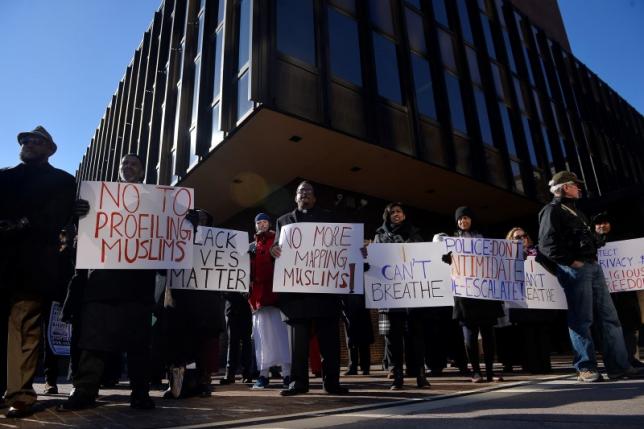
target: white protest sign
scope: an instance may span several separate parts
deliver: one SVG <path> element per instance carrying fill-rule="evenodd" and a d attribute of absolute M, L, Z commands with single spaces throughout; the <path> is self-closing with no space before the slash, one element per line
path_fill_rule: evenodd
<path fill-rule="evenodd" d="M 567 310 L 567 303 L 565 293 L 555 276 L 551 274 L 536 261 L 534 256 L 528 256 L 524 264 L 525 274 L 525 301 L 507 302 L 510 308 L 544 309 L 563 310 Z"/>
<path fill-rule="evenodd" d="M 181 270 L 168 270 L 167 277 L 168 287 L 175 289 L 232 292 L 249 292 L 250 276 L 250 257 L 248 253 L 249 237 L 247 232 L 199 226 L 197 232 L 194 249 L 193 264 L 191 268 Z"/>
<path fill-rule="evenodd" d="M 90 212 L 79 221 L 77 261 L 76 267 L 90 269 L 155 269 L 188 268 L 192 265 L 193 255 L 193 228 L 191 223 L 185 220 L 185 215 L 193 206 L 194 197 L 192 189 L 157 185 L 148 185 L 133 183 L 99 182 L 83 181 L 81 185 L 79 197 L 88 201 L 90 205 Z"/>
<path fill-rule="evenodd" d="M 281 247 L 281 256 L 276 259 L 273 284 L 273 291 L 278 292 L 346 294 L 352 293 L 363 294 L 363 267 L 364 261 L 360 249 L 363 245 L 363 225 L 342 223 L 295 223 L 283 227 L 280 232 L 279 243 Z"/>
<path fill-rule="evenodd" d="M 634 239 L 607 243 L 606 245 L 598 250 L 598 262 L 602 268 L 610 293 L 639 290 L 644 290 L 644 238 Z"/>
<path fill-rule="evenodd" d="M 452 290 L 454 297 L 508 301 L 525 301 L 524 274 L 524 264 L 522 246 L 520 241 L 480 238 L 445 237 L 443 241 L 447 252 L 451 252 L 452 261 L 451 266 Z"/>
<path fill-rule="evenodd" d="M 375 243 L 368 246 L 368 261 L 370 268 L 365 273 L 365 302 L 367 308 L 399 308 L 422 307 L 453 306 L 453 299 L 451 291 L 450 267 L 441 260 L 442 255 L 446 253 L 444 243 Z"/>
<path fill-rule="evenodd" d="M 62 310 L 61 305 L 57 302 L 52 302 L 48 327 L 47 337 L 50 348 L 55 355 L 62 356 L 70 356 L 71 336 L 71 325 L 61 321 L 61 314 Z"/>

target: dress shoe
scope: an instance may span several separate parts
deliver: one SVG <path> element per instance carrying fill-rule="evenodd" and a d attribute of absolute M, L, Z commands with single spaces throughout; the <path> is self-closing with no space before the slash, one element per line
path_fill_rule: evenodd
<path fill-rule="evenodd" d="M 53 384 L 55 385 L 46 384 L 43 391 L 43 394 L 58 394 L 59 392 L 57 385 Z"/>
<path fill-rule="evenodd" d="M 20 418 L 28 416 L 33 413 L 32 405 L 21 401 L 15 401 L 11 407 L 7 410 L 6 417 L 9 418 Z"/>
<path fill-rule="evenodd" d="M 293 396 L 308 393 L 309 389 L 308 388 L 296 387 L 293 386 L 286 389 L 280 391 L 280 395 L 283 396 Z"/>
<path fill-rule="evenodd" d="M 81 410 L 85 409 L 90 408 L 96 405 L 95 399 L 77 394 L 71 394 L 66 401 L 56 407 L 56 410 L 60 412 Z"/>
<path fill-rule="evenodd" d="M 220 380 L 219 384 L 222 385 L 228 385 L 233 384 L 235 383 L 235 379 L 233 375 L 233 377 L 226 376 Z"/>
<path fill-rule="evenodd" d="M 248 384 L 253 383 L 253 378 L 250 376 L 244 376 L 242 379 L 242 383 Z"/>
<path fill-rule="evenodd" d="M 349 393 L 349 389 L 339 384 L 335 385 L 327 386 L 324 386 L 324 391 L 329 394 L 334 395 L 344 395 Z"/>
<path fill-rule="evenodd" d="M 350 368 L 342 374 L 345 376 L 350 376 L 357 375 L 357 369 L 355 368 Z"/>
<path fill-rule="evenodd" d="M 416 383 L 418 388 L 423 388 L 427 387 L 428 388 L 430 387 L 430 383 L 429 382 L 425 376 L 419 376 L 418 378 L 417 376 Z"/>
<path fill-rule="evenodd" d="M 155 408 L 155 404 L 153 400 L 147 395 L 143 395 L 141 396 L 131 397 L 130 402 L 130 407 L 134 409 L 143 410 L 150 410 Z"/>

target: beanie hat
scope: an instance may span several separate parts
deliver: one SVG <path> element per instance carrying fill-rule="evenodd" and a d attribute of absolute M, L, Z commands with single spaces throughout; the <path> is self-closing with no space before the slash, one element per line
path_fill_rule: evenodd
<path fill-rule="evenodd" d="M 458 222 L 458 219 L 464 216 L 468 216 L 472 219 L 474 218 L 474 214 L 472 210 L 468 207 L 466 206 L 462 206 L 457 208 L 454 215 L 455 217 L 455 221 Z"/>
<path fill-rule="evenodd" d="M 265 220 L 269 222 L 270 223 L 271 221 L 270 216 L 265 213 L 260 213 L 256 215 L 255 219 L 255 223 L 256 223 L 261 220 Z"/>

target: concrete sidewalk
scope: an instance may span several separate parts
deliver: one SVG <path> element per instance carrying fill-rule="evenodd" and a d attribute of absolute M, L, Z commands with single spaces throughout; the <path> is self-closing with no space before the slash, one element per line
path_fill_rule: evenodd
<path fill-rule="evenodd" d="M 114 389 L 102 390 L 97 407 L 79 412 L 58 413 L 54 406 L 65 400 L 71 389 L 69 384 L 59 384 L 60 395 L 41 395 L 34 415 L 20 420 L 0 418 L 0 427 L 20 428 L 67 427 L 92 428 L 154 428 L 196 425 L 225 427 L 252 424 L 268 420 L 274 421 L 295 418 L 299 415 L 304 416 L 325 414 L 351 410 L 364 410 L 376 407 L 398 405 L 414 402 L 448 398 L 510 387 L 517 383 L 533 383 L 571 376 L 573 372 L 565 362 L 559 362 L 555 367 L 555 373 L 547 376 L 535 376 L 518 373 L 507 375 L 503 383 L 474 384 L 453 369 L 447 369 L 444 377 L 430 378 L 431 389 L 419 389 L 415 387 L 415 379 L 406 379 L 407 389 L 400 391 L 389 391 L 391 380 L 387 380 L 385 371 L 374 371 L 371 376 L 343 377 L 342 382 L 351 389 L 351 394 L 344 396 L 327 395 L 321 389 L 321 380 L 317 378 L 312 379 L 310 394 L 286 398 L 279 396 L 280 384 L 264 390 L 251 390 L 249 385 L 237 383 L 229 386 L 219 386 L 216 379 L 213 383 L 214 391 L 212 397 L 175 400 L 163 400 L 161 391 L 151 392 L 157 404 L 156 410 L 146 411 L 133 410 L 129 406 L 129 391 L 127 383 L 122 383 Z M 589 389 L 588 385 L 575 385 L 581 390 Z M 42 391 L 44 385 L 35 385 L 37 391 Z"/>

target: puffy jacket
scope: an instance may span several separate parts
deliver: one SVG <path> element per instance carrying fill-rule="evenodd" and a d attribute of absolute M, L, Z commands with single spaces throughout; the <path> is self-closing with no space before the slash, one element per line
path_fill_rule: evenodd
<path fill-rule="evenodd" d="M 555 197 L 549 204 L 543 207 L 539 214 L 539 251 L 549 259 L 561 265 L 571 265 L 575 260 L 584 261 L 597 261 L 597 250 L 602 240 L 592 229 L 586 216 L 576 208 L 574 200 L 559 197 Z"/>
<path fill-rule="evenodd" d="M 278 295 L 272 291 L 272 285 L 274 266 L 274 260 L 270 254 L 269 249 L 273 245 L 275 238 L 275 231 L 269 231 L 255 235 L 255 241 L 251 243 L 249 251 L 251 258 L 251 290 L 249 298 L 249 302 L 254 312 L 264 306 L 272 306 L 277 304 L 278 299 Z"/>

